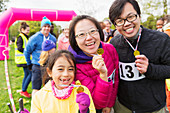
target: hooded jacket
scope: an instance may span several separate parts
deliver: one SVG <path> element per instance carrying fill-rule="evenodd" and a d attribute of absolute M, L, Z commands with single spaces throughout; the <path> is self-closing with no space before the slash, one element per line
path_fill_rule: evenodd
<path fill-rule="evenodd" d="M 71 51 L 76 59 L 77 64 L 76 65 L 77 68 L 76 79 L 80 81 L 82 85 L 86 86 L 90 91 L 95 105 L 96 110 L 97 109 L 101 109 L 107 107 L 112 107 L 114 104 L 116 99 L 118 86 L 119 79 L 118 78 L 118 55 L 115 48 L 110 44 L 108 44 L 101 42 L 99 47 L 104 49 L 104 53 L 102 54 L 102 58 L 104 58 L 104 61 L 108 70 L 108 76 L 110 76 L 111 75 L 113 71 L 115 71 L 115 75 L 113 79 L 108 82 L 107 82 L 103 80 L 99 77 L 100 73 L 92 66 L 92 57 L 90 57 L 86 55 L 80 50 L 77 52 L 76 52 L 70 47 L 69 46 L 69 51 Z"/>
<path fill-rule="evenodd" d="M 31 63 L 34 64 L 39 65 L 41 65 L 37 62 L 41 59 L 39 58 L 42 50 L 42 43 L 44 40 L 44 36 L 41 32 L 37 32 L 37 33 L 30 37 L 30 39 L 29 39 L 26 47 L 24 51 L 24 53 L 27 63 L 27 65 L 31 65 Z M 56 38 L 52 35 L 49 33 L 48 38 L 49 36 L 49 40 L 52 40 L 56 45 Z M 30 56 L 32 53 L 32 60 L 30 60 Z"/>
<path fill-rule="evenodd" d="M 33 96 L 31 103 L 31 112 L 29 113 L 79 113 L 79 110 L 78 103 L 76 103 L 76 101 L 77 87 L 73 88 L 71 95 L 66 99 L 59 99 L 54 96 L 52 90 L 51 81 L 48 81 L 46 85 Z M 96 113 L 92 99 L 89 91 L 87 87 L 83 86 L 82 86 L 84 89 L 84 93 L 88 94 L 90 98 L 90 104 L 89 109 L 90 113 Z"/>
<path fill-rule="evenodd" d="M 120 103 L 127 107 L 129 109 L 136 113 L 153 112 L 159 110 L 164 107 L 165 107 L 166 102 L 165 87 L 165 79 L 170 77 L 170 40 L 169 36 L 164 33 L 154 30 L 147 29 L 141 26 L 142 28 L 141 37 L 138 44 L 138 50 L 139 52 L 147 57 L 149 61 L 149 66 L 148 64 L 147 72 L 142 75 L 138 73 L 135 74 L 132 71 L 136 68 L 133 68 L 129 65 L 125 65 L 128 67 L 125 69 L 123 68 L 124 66 L 120 64 L 119 72 L 121 72 L 119 76 L 120 76 L 120 79 L 118 93 L 118 99 Z M 133 53 L 134 52 L 122 35 L 118 35 L 112 39 L 110 43 L 113 44 L 117 51 L 119 55 L 119 61 L 122 63 L 127 64 L 131 64 L 131 63 L 135 64 L 135 57 Z M 137 75 L 138 74 L 140 79 L 136 80 L 132 79 Z M 137 39 L 132 44 L 135 48 L 137 41 Z M 123 73 L 122 69 L 126 70 L 127 74 L 123 74 Z M 129 78 L 128 81 L 122 78 Z"/>

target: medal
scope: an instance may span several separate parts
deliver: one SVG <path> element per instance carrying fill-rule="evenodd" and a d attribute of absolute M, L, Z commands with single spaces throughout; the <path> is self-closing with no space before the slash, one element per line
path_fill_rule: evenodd
<path fill-rule="evenodd" d="M 79 93 L 84 92 L 84 88 L 81 86 L 77 89 L 77 93 Z"/>
<path fill-rule="evenodd" d="M 77 89 L 77 93 L 79 93 L 84 92 L 84 88 L 81 86 Z M 76 83 L 76 85 L 82 85 L 80 83 Z"/>
<path fill-rule="evenodd" d="M 137 50 L 139 41 L 141 37 L 141 34 L 142 28 L 140 28 L 139 35 L 137 41 L 136 47 L 134 48 L 131 44 L 126 38 L 124 35 L 124 38 L 129 45 L 134 51 L 133 55 L 134 53 L 134 56 L 140 55 L 140 52 Z"/>
<path fill-rule="evenodd" d="M 137 50 L 134 51 L 134 56 L 140 55 L 140 52 Z"/>
<path fill-rule="evenodd" d="M 104 52 L 105 51 L 101 48 L 100 47 L 97 51 L 98 56 L 99 55 L 102 55 Z"/>

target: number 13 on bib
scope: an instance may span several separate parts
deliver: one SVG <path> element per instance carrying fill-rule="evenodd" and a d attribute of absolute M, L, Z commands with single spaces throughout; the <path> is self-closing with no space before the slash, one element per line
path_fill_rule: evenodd
<path fill-rule="evenodd" d="M 139 71 L 137 69 L 135 62 L 131 63 L 127 63 L 119 62 L 119 73 L 120 79 L 127 81 L 134 81 L 139 80 L 145 78 L 145 75 L 139 73 Z"/>

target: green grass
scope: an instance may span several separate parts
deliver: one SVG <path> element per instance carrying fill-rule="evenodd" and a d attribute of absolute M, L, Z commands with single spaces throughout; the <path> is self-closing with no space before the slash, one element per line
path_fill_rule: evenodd
<path fill-rule="evenodd" d="M 14 101 L 17 112 L 19 109 L 19 104 L 18 100 L 21 98 L 23 98 L 24 102 L 24 108 L 28 109 L 30 112 L 31 100 L 31 99 L 26 98 L 19 95 L 21 94 L 17 93 L 17 90 L 21 90 L 22 86 L 22 82 L 24 75 L 23 68 L 21 67 L 17 67 L 14 61 L 15 54 L 14 49 L 14 45 L 12 45 L 14 44 L 10 45 L 11 50 L 9 52 L 8 67 L 8 71 L 10 82 L 12 93 L 12 94 Z M 8 92 L 6 80 L 5 73 L 4 61 L 0 61 L 0 104 L 1 102 L 0 107 L 0 109 L 1 113 L 10 113 L 10 111 L 7 105 L 10 101 Z M 31 86 L 31 82 L 28 87 L 27 91 L 30 93 L 32 92 Z"/>

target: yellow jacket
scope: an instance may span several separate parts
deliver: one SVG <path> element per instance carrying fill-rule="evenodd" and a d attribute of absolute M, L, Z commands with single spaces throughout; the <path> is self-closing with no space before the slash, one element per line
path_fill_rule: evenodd
<path fill-rule="evenodd" d="M 18 64 L 27 64 L 25 57 L 23 53 L 19 51 L 18 51 L 17 47 L 18 49 L 17 44 L 17 42 L 18 38 L 16 38 L 14 46 L 15 46 L 15 63 Z M 23 41 L 23 48 L 25 48 L 28 41 L 28 40 L 24 34 L 22 33 L 20 33 L 18 37 L 21 36 L 21 37 Z"/>
<path fill-rule="evenodd" d="M 79 109 L 78 104 L 76 102 L 77 87 L 73 88 L 72 92 L 69 98 L 65 99 L 58 99 L 53 95 L 52 90 L 51 81 L 49 81 L 40 91 L 36 92 L 36 94 L 32 97 L 31 106 L 31 112 L 29 113 L 78 113 Z M 84 92 L 89 95 L 91 102 L 89 107 L 90 113 L 96 113 L 93 101 L 92 100 L 90 93 L 87 87 L 83 86 L 81 87 L 84 87 Z"/>

